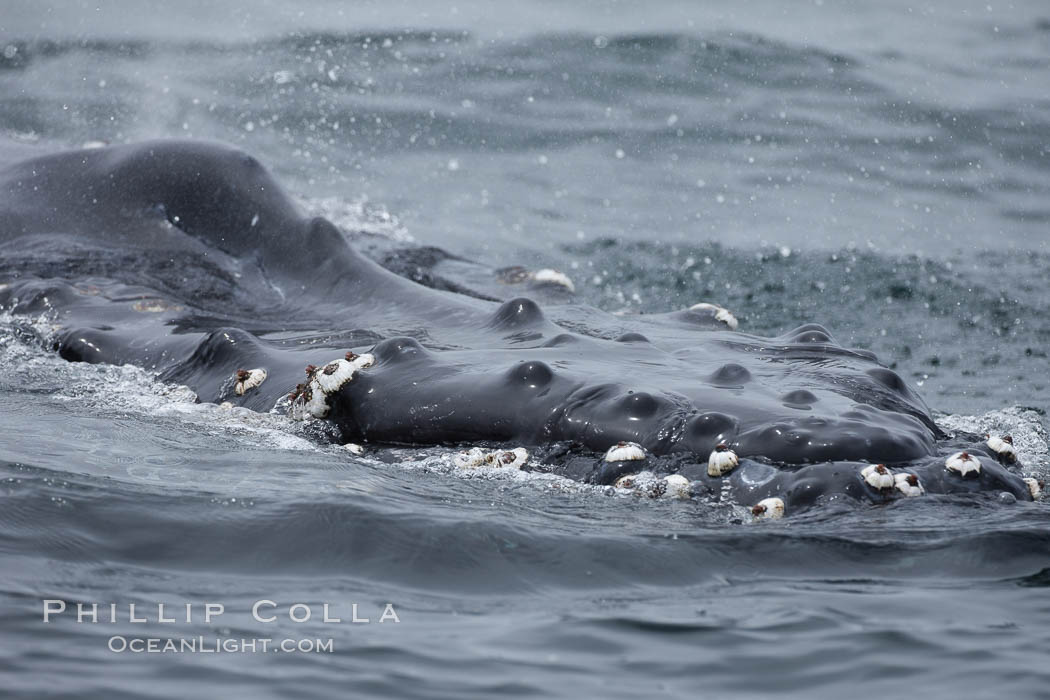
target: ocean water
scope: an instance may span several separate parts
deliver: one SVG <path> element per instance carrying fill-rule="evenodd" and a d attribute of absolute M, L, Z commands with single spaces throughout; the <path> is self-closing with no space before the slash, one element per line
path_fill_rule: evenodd
<path fill-rule="evenodd" d="M 719 3 L 522 2 L 506 8 L 482 3 L 53 3 L 7 0 L 0 16 L 0 153 L 7 158 L 65 147 L 166 137 L 224 140 L 257 156 L 308 210 L 331 218 L 363 249 L 398 272 L 425 245 L 490 266 L 557 267 L 573 279 L 578 299 L 609 311 L 662 312 L 710 299 L 731 308 L 748 332 L 773 336 L 808 321 L 822 322 L 846 345 L 871 349 L 924 396 L 945 429 L 1013 433 L 1027 472 L 1046 477 L 1050 290 L 1050 11 L 1041 3 Z M 381 460 L 325 445 L 284 417 L 217 408 L 136 368 L 66 363 L 33 340 L 48 318 L 0 317 L 0 688 L 15 697 L 184 697 L 192 693 L 235 697 L 696 696 L 1046 696 L 1050 611 L 1050 506 L 989 498 L 931 497 L 878 506 L 836 503 L 776 522 L 754 524 L 741 508 L 637 499 L 538 475 L 457 476 L 442 448 L 396 449 Z M 155 654 L 109 651 L 112 636 L 333 639 L 332 653 Z M 42 622 L 42 599 L 122 604 L 116 623 Z M 196 605 L 192 622 L 157 623 L 156 603 Z M 260 624 L 249 612 L 255 600 L 274 600 L 278 620 Z M 311 620 L 293 623 L 287 609 L 297 602 L 311 606 Z M 208 600 L 227 607 L 213 625 L 201 619 Z M 152 622 L 129 623 L 126 604 L 136 602 Z M 389 602 L 401 622 L 377 622 Z M 324 602 L 342 623 L 321 622 Z M 355 602 L 368 624 L 349 622 Z"/>

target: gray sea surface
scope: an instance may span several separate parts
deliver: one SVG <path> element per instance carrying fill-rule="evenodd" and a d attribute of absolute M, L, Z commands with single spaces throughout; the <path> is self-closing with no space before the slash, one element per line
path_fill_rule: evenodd
<path fill-rule="evenodd" d="M 89 2 L 3 1 L 0 10 L 0 156 L 164 137 L 224 140 L 257 156 L 303 204 L 387 256 L 429 245 L 490 266 L 555 267 L 572 277 L 579 300 L 612 311 L 663 312 L 708 300 L 731 308 L 747 332 L 774 336 L 811 320 L 827 326 L 844 345 L 871 349 L 924 397 L 947 430 L 1013 432 L 1029 473 L 1048 474 L 1045 410 L 1050 403 L 1050 6 L 1040 2 L 543 2 Z M 319 444 L 286 418 L 202 404 L 138 368 L 67 363 L 34 342 L 26 330 L 49 322 L 0 313 L 0 694 L 15 697 L 767 697 L 1050 697 L 1050 505 L 958 496 L 902 500 L 886 506 L 836 503 L 776 522 L 752 524 L 743 508 L 604 495 L 600 489 L 527 474 L 463 478 L 441 448 L 403 449 L 393 464 Z M 110 651 L 113 637 L 199 638 L 332 640 L 333 652 L 143 653 Z M 118 605 L 117 622 L 77 623 L 73 611 L 43 623 L 44 599 Z M 192 607 L 192 622 L 158 623 L 157 602 Z M 277 620 L 262 624 L 250 615 L 257 600 L 272 600 Z M 296 602 L 311 607 L 311 619 L 297 624 L 288 614 Z M 202 619 L 209 600 L 226 606 L 211 624 Z M 151 621 L 129 623 L 129 602 Z M 401 621 L 378 622 L 389 602 Z"/>

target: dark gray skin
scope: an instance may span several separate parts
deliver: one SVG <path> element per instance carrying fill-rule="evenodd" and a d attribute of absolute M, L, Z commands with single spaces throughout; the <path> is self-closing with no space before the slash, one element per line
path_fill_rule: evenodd
<path fill-rule="evenodd" d="M 825 329 L 812 323 L 775 339 L 729 331 L 705 311 L 622 317 L 579 305 L 540 306 L 524 296 L 498 302 L 422 286 L 386 270 L 357 252 L 333 223 L 304 215 L 257 160 L 233 148 L 216 144 L 165 141 L 48 155 L 0 166 L 0 303 L 20 313 L 51 312 L 60 326 L 52 347 L 70 361 L 133 363 L 158 372 L 165 380 L 188 384 L 205 401 L 227 400 L 257 410 L 267 410 L 302 381 L 306 364 L 322 366 L 348 351 L 373 353 L 377 361 L 334 394 L 328 418 L 348 441 L 382 444 L 460 444 L 470 442 L 576 446 L 561 458 L 565 473 L 594 481 L 571 466 L 574 460 L 623 440 L 633 440 L 703 483 L 707 455 L 722 440 L 742 457 L 769 463 L 776 477 L 760 489 L 733 487 L 744 503 L 772 493 L 787 494 L 789 508 L 808 505 L 813 493 L 864 496 L 853 475 L 841 477 L 840 463 L 882 462 L 913 470 L 934 470 L 954 447 L 936 427 L 926 407 L 901 378 L 867 352 L 839 347 Z M 1027 499 L 1027 488 L 1016 474 L 989 462 L 989 478 L 964 485 L 956 476 L 928 473 L 927 491 L 1005 490 Z M 266 367 L 269 379 L 242 397 L 232 395 L 232 378 L 238 368 Z"/>

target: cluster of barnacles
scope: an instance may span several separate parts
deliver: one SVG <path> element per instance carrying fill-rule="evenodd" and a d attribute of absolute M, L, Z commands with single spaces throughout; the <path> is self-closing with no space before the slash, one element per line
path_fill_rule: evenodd
<path fill-rule="evenodd" d="M 312 392 L 309 385 L 315 374 L 318 368 L 312 364 L 308 364 L 305 369 L 307 379 L 305 383 L 298 383 L 292 391 L 287 395 L 287 399 L 293 403 L 302 397 L 304 401 L 309 401 L 312 397 Z"/>
<path fill-rule="evenodd" d="M 633 492 L 653 498 L 669 498 L 688 499 L 692 495 L 688 480 L 679 474 L 672 474 L 661 477 L 650 471 L 644 470 L 622 476 L 615 481 L 614 488 Z M 609 448 L 604 457 L 605 462 L 625 462 L 646 460 L 646 453 L 643 447 L 637 443 L 621 441 Z"/>
<path fill-rule="evenodd" d="M 289 408 L 289 416 L 296 420 L 303 420 L 310 416 L 318 418 L 326 417 L 329 409 L 328 397 L 336 392 L 346 383 L 352 380 L 356 371 L 371 366 L 374 362 L 374 358 L 371 354 L 358 355 L 348 350 L 343 359 L 335 360 L 321 367 L 311 364 L 305 368 L 306 381 L 297 385 L 287 397 L 291 404 Z"/>
<path fill-rule="evenodd" d="M 307 381 L 303 383 L 298 383 L 294 389 L 286 396 L 289 402 L 288 415 L 294 420 L 304 420 L 306 415 L 305 406 L 313 400 L 313 391 L 311 387 L 311 381 L 317 369 L 315 365 L 309 364 L 306 368 Z"/>
<path fill-rule="evenodd" d="M 297 384 L 295 388 L 288 396 L 289 401 L 293 401 L 301 396 L 306 395 L 309 401 L 309 383 L 319 370 L 326 375 L 331 375 L 338 371 L 339 367 L 338 361 L 334 361 L 320 368 L 312 364 L 308 364 L 305 369 L 307 379 L 306 383 Z M 353 363 L 361 358 L 362 356 L 347 350 L 344 357 L 345 361 Z"/>
<path fill-rule="evenodd" d="M 529 454 L 524 448 L 519 447 L 508 450 L 487 451 L 479 447 L 457 454 L 453 459 L 454 465 L 460 469 L 493 468 L 504 468 L 519 469 L 526 464 L 529 458 Z"/>
<path fill-rule="evenodd" d="M 308 364 L 305 369 L 307 379 L 306 383 L 301 383 L 297 384 L 294 390 L 287 395 L 287 399 L 291 402 L 294 402 L 301 397 L 308 403 L 312 398 L 312 391 L 309 385 L 311 381 L 319 370 L 316 365 Z M 333 362 L 320 369 L 325 375 L 333 375 L 339 368 L 338 362 Z M 352 363 L 362 357 L 348 350 L 345 355 L 345 360 Z"/>
<path fill-rule="evenodd" d="M 343 359 L 333 361 L 322 367 L 311 364 L 305 368 L 306 381 L 297 385 L 287 398 L 290 403 L 289 414 L 293 419 L 302 420 L 308 416 L 323 417 L 328 414 L 328 397 L 353 378 L 355 371 L 371 366 L 375 359 L 370 354 L 360 355 L 347 351 Z M 689 498 L 692 494 L 688 480 L 679 474 L 659 476 L 650 471 L 640 469 L 617 479 L 613 487 L 655 497 Z M 877 491 L 898 491 L 905 497 L 923 496 L 926 492 L 918 476 L 906 471 L 895 471 L 883 464 L 869 464 L 860 469 L 859 475 L 868 486 Z M 454 462 L 460 469 L 501 467 L 522 468 L 530 456 L 524 449 L 487 451 L 477 447 L 456 456 Z M 707 459 L 707 473 L 711 478 L 725 477 L 739 466 L 740 458 L 727 442 L 718 442 Z M 966 451 L 958 451 L 947 457 L 944 463 L 945 470 L 962 478 L 978 477 L 981 472 L 981 461 Z M 645 449 L 637 443 L 620 441 L 609 448 L 604 457 L 605 462 L 626 462 L 643 461 L 648 457 Z M 1006 464 L 1015 464 L 1017 456 L 1011 435 L 998 436 L 988 433 L 985 444 L 998 460 Z M 754 505 L 750 510 L 756 519 L 778 519 L 785 515 L 786 505 L 783 499 L 771 496 Z M 239 370 L 235 374 L 235 392 L 239 395 L 261 384 L 267 378 L 265 369 Z M 1043 482 L 1031 477 L 1022 477 L 1033 498 L 1039 498 L 1044 487 Z"/>
<path fill-rule="evenodd" d="M 918 476 L 906 471 L 895 471 L 883 464 L 870 464 L 860 469 L 860 476 L 868 486 L 878 491 L 898 490 L 904 497 L 924 496 L 926 492 Z M 615 488 L 645 491 L 655 497 L 671 491 L 688 494 L 688 482 L 677 473 L 662 478 L 664 482 L 653 486 L 653 481 L 660 478 L 648 471 L 640 471 L 619 477 L 615 483 Z M 712 477 L 722 477 L 733 471 L 741 463 L 738 456 L 725 442 L 719 442 L 709 455 L 707 474 Z M 946 470 L 963 478 L 979 476 L 981 469 L 980 460 L 964 450 L 952 454 L 945 459 L 944 466 Z M 641 461 L 646 459 L 646 450 L 637 443 L 621 441 L 609 448 L 605 455 L 605 462 Z M 1016 462 L 1016 453 L 1011 436 L 997 436 L 986 433 L 986 445 L 1001 462 L 1009 464 Z M 750 509 L 756 519 L 778 519 L 784 516 L 787 506 L 782 498 L 771 497 L 762 500 Z M 1022 477 L 1034 500 L 1039 498 L 1045 486 L 1044 482 L 1031 477 Z M 672 483 L 671 479 L 681 480 L 684 484 Z"/>

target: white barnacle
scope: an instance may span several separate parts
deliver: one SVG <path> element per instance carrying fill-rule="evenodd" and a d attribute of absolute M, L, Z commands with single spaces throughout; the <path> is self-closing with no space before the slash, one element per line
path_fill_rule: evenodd
<path fill-rule="evenodd" d="M 637 443 L 631 442 L 621 441 L 608 449 L 603 460 L 607 462 L 611 462 L 643 460 L 647 457 L 644 448 Z"/>
<path fill-rule="evenodd" d="M 712 477 L 718 477 L 728 473 L 737 467 L 739 463 L 739 459 L 735 452 L 729 448 L 727 444 L 723 443 L 719 443 L 710 454 L 708 462 L 708 475 Z"/>
<path fill-rule="evenodd" d="M 482 448 L 476 447 L 464 452 L 459 453 L 453 457 L 453 462 L 457 468 L 464 469 L 480 467 L 486 465 L 487 453 Z"/>
<path fill-rule="evenodd" d="M 1042 494 L 1043 486 L 1042 482 L 1032 477 L 1024 477 L 1023 480 L 1028 488 L 1033 500 L 1038 500 Z"/>
<path fill-rule="evenodd" d="M 620 489 L 633 489 L 642 484 L 652 480 L 654 477 L 653 473 L 648 471 L 643 471 L 631 474 L 624 475 L 618 478 L 614 483 L 615 488 Z"/>
<path fill-rule="evenodd" d="M 453 459 L 454 465 L 460 469 L 494 469 L 499 468 L 520 469 L 528 460 L 528 451 L 521 447 L 505 450 L 487 451 L 478 447 L 476 447 L 458 454 Z"/>
<path fill-rule="evenodd" d="M 343 359 L 337 359 L 318 369 L 314 373 L 314 379 L 323 393 L 329 394 L 339 390 L 343 385 L 352 379 L 357 369 L 354 364 Z"/>
<path fill-rule="evenodd" d="M 527 463 L 529 456 L 528 451 L 521 447 L 517 447 L 510 450 L 500 451 L 497 452 L 496 460 L 501 468 L 519 469 Z"/>
<path fill-rule="evenodd" d="M 999 459 L 1008 463 L 1012 463 L 1016 461 L 1016 451 L 1013 444 L 1013 440 L 1010 435 L 998 436 L 991 434 L 986 434 L 987 440 L 986 445 L 996 454 Z"/>
<path fill-rule="evenodd" d="M 642 471 L 637 473 L 620 477 L 615 484 L 615 488 L 629 490 L 636 495 L 655 499 L 667 496 L 674 497 L 676 493 L 668 493 L 675 485 L 673 479 L 670 483 L 666 478 L 662 478 L 650 471 Z"/>
<path fill-rule="evenodd" d="M 316 377 L 312 377 L 308 383 L 307 387 L 307 391 L 304 395 L 303 409 L 307 415 L 317 418 L 323 418 L 327 416 L 330 409 L 328 401 L 329 395 L 321 387 Z"/>
<path fill-rule="evenodd" d="M 357 355 L 349 351 L 346 355 L 346 360 L 350 362 L 354 365 L 355 369 L 364 369 L 370 367 L 374 364 L 375 360 L 374 356 L 369 353 L 365 353 Z"/>
<path fill-rule="evenodd" d="M 880 490 L 893 488 L 895 483 L 894 473 L 882 464 L 876 465 L 869 465 L 861 470 L 861 474 L 867 484 L 873 488 Z"/>
<path fill-rule="evenodd" d="M 238 396 L 243 396 L 246 392 L 259 386 L 266 380 L 267 376 L 266 370 L 262 368 L 257 368 L 249 370 L 238 369 L 235 375 L 234 393 Z"/>
<path fill-rule="evenodd" d="M 917 476 L 909 473 L 895 473 L 893 476 L 895 488 L 899 491 L 906 497 L 915 497 L 925 495 L 925 490 Z"/>
<path fill-rule="evenodd" d="M 707 312 L 714 316 L 716 320 L 723 323 L 732 330 L 738 329 L 738 321 L 734 315 L 727 309 L 719 305 L 706 302 L 700 302 L 690 307 L 689 311 Z"/>
<path fill-rule="evenodd" d="M 659 498 L 688 499 L 692 495 L 688 480 L 681 475 L 673 474 L 660 477 L 650 471 L 643 471 L 622 476 L 614 484 L 615 489 L 632 491 L 636 495 L 655 499 Z"/>
<path fill-rule="evenodd" d="M 965 477 L 971 474 L 975 476 L 979 475 L 981 468 L 981 463 L 977 458 L 964 451 L 952 454 L 945 460 L 945 467 L 949 470 Z"/>
<path fill-rule="evenodd" d="M 667 498 L 687 499 L 691 497 L 691 491 L 688 479 L 678 474 L 672 474 L 664 477 L 663 481 L 665 485 L 664 491 L 662 495 Z"/>
<path fill-rule="evenodd" d="M 574 284 L 570 278 L 560 271 L 549 268 L 544 268 L 529 274 L 533 281 L 545 284 L 551 284 L 563 287 L 569 291 L 575 293 L 575 288 Z"/>
<path fill-rule="evenodd" d="M 752 514 L 757 519 L 779 519 L 783 517 L 785 513 L 785 503 L 780 497 L 771 497 L 762 500 L 751 509 Z"/>

